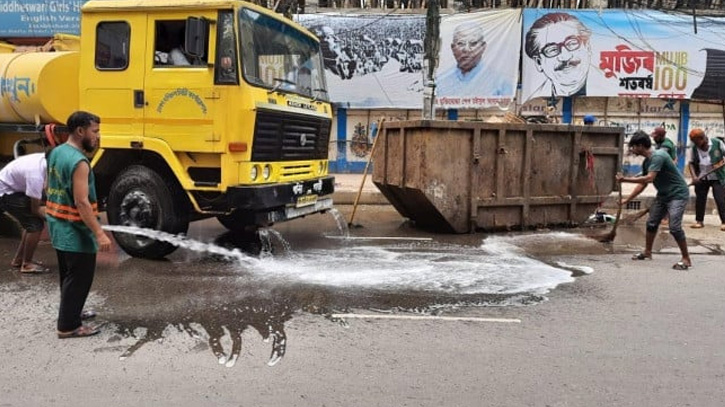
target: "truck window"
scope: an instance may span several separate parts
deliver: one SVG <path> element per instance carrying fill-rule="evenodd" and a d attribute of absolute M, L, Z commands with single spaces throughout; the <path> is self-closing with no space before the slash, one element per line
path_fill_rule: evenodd
<path fill-rule="evenodd" d="M 128 67 L 129 61 L 130 25 L 126 22 L 102 22 L 97 25 L 96 34 L 95 61 L 96 68 L 99 70 L 124 70 Z"/>
<path fill-rule="evenodd" d="M 190 56 L 188 56 L 184 48 L 185 28 L 185 20 L 161 20 L 155 22 L 155 27 L 154 66 L 191 66 L 192 64 Z"/>
<path fill-rule="evenodd" d="M 306 34 L 270 17 L 249 9 L 241 9 L 239 13 L 240 43 L 242 58 L 242 71 L 244 79 L 250 84 L 276 91 L 296 93 L 308 97 L 324 100 L 329 100 L 324 74 L 322 56 L 318 42 Z"/>
<path fill-rule="evenodd" d="M 231 11 L 220 11 L 218 18 L 217 49 L 215 68 L 215 84 L 238 84 L 237 62 L 236 41 L 235 36 L 233 15 Z"/>

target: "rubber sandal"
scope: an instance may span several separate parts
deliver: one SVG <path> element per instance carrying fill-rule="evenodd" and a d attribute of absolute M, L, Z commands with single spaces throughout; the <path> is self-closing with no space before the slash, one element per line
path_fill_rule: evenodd
<path fill-rule="evenodd" d="M 82 311 L 81 316 L 80 314 L 81 320 L 86 320 L 94 318 L 98 315 L 96 313 L 94 310 L 88 309 L 90 310 L 86 310 Z"/>
<path fill-rule="evenodd" d="M 66 332 L 60 332 L 59 330 L 57 334 L 59 339 L 78 338 L 92 336 L 97 334 L 101 331 L 97 328 L 85 325 L 81 325 L 81 326 L 72 331 Z"/>
<path fill-rule="evenodd" d="M 645 255 L 645 254 L 641 252 L 639 253 L 638 253 L 632 257 L 632 260 L 652 260 L 651 254 L 650 256 Z"/>
<path fill-rule="evenodd" d="M 704 225 L 703 224 L 698 222 L 690 225 L 690 228 L 695 229 L 700 229 L 704 227 Z"/>
<path fill-rule="evenodd" d="M 20 268 L 20 272 L 26 274 L 39 274 L 46 273 L 50 271 L 50 269 L 41 265 L 42 264 L 34 263 L 27 263 Z"/>
<path fill-rule="evenodd" d="M 676 263 L 671 267 L 675 270 L 680 270 L 685 271 L 683 270 L 688 270 L 691 266 L 684 263 L 684 262 L 681 261 Z"/>
<path fill-rule="evenodd" d="M 22 261 L 18 263 L 14 262 L 11 262 L 10 265 L 13 268 L 18 269 L 22 267 Z M 30 263 L 42 266 L 44 266 L 44 263 L 40 261 L 31 261 L 33 262 L 28 262 Z"/>

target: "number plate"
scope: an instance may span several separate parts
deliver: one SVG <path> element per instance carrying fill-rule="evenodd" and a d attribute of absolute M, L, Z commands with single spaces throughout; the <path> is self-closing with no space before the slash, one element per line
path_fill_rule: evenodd
<path fill-rule="evenodd" d="M 297 198 L 296 206 L 297 208 L 306 206 L 313 205 L 317 202 L 318 197 L 319 196 L 314 194 L 310 194 L 308 195 L 304 195 Z"/>

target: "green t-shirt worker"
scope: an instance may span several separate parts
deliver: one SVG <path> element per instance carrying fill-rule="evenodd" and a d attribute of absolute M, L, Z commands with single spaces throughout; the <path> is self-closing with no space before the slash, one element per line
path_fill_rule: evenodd
<path fill-rule="evenodd" d="M 88 112 L 78 111 L 71 114 L 67 121 L 69 137 L 65 143 L 53 149 L 49 155 L 47 165 L 47 191 L 46 214 L 51 242 L 57 253 L 61 294 L 57 329 L 59 338 L 87 337 L 99 333 L 99 328 L 82 324 L 82 318 L 94 316 L 92 312 L 84 312 L 83 308 L 92 284 L 96 266 L 96 251 L 109 251 L 112 243 L 101 227 L 97 217 L 97 208 L 94 177 L 88 159 L 84 153 L 93 153 L 98 146 L 100 135 L 100 118 Z"/>
<path fill-rule="evenodd" d="M 644 175 L 632 177 L 625 177 L 621 174 L 617 174 L 618 183 L 625 182 L 638 184 L 627 198 L 622 200 L 620 204 L 624 205 L 637 196 L 644 190 L 648 183 L 652 182 L 657 190 L 656 198 L 650 209 L 649 217 L 646 223 L 646 245 L 644 251 L 633 256 L 632 260 L 640 260 L 651 259 L 653 243 L 662 220 L 665 214 L 669 214 L 669 230 L 681 252 L 681 260 L 672 266 L 675 270 L 686 270 L 693 266 L 689 254 L 685 234 L 682 228 L 682 219 L 689 200 L 689 191 L 686 181 L 675 165 L 670 156 L 663 150 L 651 150 L 652 144 L 650 136 L 639 130 L 629 141 L 629 148 L 632 153 L 645 158 L 642 166 Z"/>
<path fill-rule="evenodd" d="M 662 127 L 658 127 L 653 130 L 651 135 L 653 140 L 655 141 L 655 145 L 657 150 L 663 150 L 668 153 L 668 154 L 673 161 L 677 161 L 677 153 L 675 144 L 668 138 L 666 136 L 666 130 Z"/>

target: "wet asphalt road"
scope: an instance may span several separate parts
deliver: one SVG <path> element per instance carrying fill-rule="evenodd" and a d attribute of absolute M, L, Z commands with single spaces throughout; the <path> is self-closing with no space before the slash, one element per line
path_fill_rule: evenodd
<path fill-rule="evenodd" d="M 97 323 L 105 323 L 103 333 L 93 338 L 59 341 L 54 330 L 58 299 L 57 274 L 22 276 L 15 271 L 0 269 L 0 342 L 0 406 L 67 406 L 88 403 L 113 405 L 318 406 L 598 406 L 722 406 L 725 402 L 725 314 L 721 302 L 725 276 L 721 245 L 725 240 L 712 224 L 702 231 L 687 231 L 692 240 L 695 268 L 685 273 L 669 269 L 678 258 L 668 235 L 662 235 L 653 261 L 634 262 L 628 259 L 644 240 L 639 227 L 621 229 L 613 246 L 555 234 L 512 238 L 519 251 L 499 262 L 502 268 L 528 257 L 534 260 L 518 265 L 554 273 L 533 292 L 513 292 L 523 281 L 471 281 L 436 279 L 415 285 L 407 274 L 400 280 L 344 273 L 361 258 L 349 257 L 360 246 L 367 248 L 359 255 L 375 269 L 396 263 L 422 265 L 421 273 L 432 273 L 425 267 L 450 267 L 462 258 L 485 263 L 486 258 L 472 257 L 482 243 L 483 235 L 437 236 L 410 228 L 388 207 L 360 207 L 350 240 L 339 239 L 340 233 L 331 215 L 315 216 L 274 227 L 289 244 L 289 250 L 272 235 L 273 260 L 252 270 L 227 259 L 180 249 L 162 263 L 131 258 L 118 251 L 100 256 L 97 275 L 89 302 L 100 313 Z M 213 220 L 192 224 L 189 237 L 232 244 L 234 239 Z M 0 264 L 8 264 L 17 241 L 0 236 Z M 592 267 L 592 275 L 571 269 L 568 276 L 548 268 L 562 263 Z M 357 319 L 336 317 L 342 313 L 413 317 L 409 319 Z M 43 242 L 36 257 L 54 269 L 54 252 Z M 367 237 L 399 236 L 433 240 L 407 241 L 363 240 Z M 521 322 L 455 321 L 444 317 L 495 318 Z M 392 263 L 377 263 L 392 253 L 409 257 L 393 257 Z M 349 216 L 349 206 L 340 209 Z"/>

